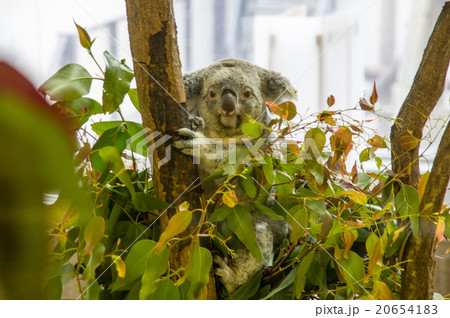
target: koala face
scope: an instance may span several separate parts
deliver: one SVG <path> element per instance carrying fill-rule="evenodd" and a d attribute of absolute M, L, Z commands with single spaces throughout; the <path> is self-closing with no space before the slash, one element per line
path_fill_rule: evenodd
<path fill-rule="evenodd" d="M 246 61 L 234 59 L 229 59 L 217 62 L 202 70 L 185 75 L 184 79 L 187 98 L 188 111 L 203 118 L 205 125 L 204 134 L 208 137 L 237 137 L 242 135 L 242 125 L 248 122 L 248 115 L 266 125 L 269 118 L 265 101 L 273 101 L 278 98 L 289 95 L 288 89 L 290 85 L 289 81 L 277 73 L 263 69 Z"/>

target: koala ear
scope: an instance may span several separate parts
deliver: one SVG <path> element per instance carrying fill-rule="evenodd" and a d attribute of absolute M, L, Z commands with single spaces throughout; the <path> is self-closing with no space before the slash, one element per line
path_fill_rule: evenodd
<path fill-rule="evenodd" d="M 201 71 L 202 70 L 190 73 L 183 76 L 186 95 L 186 103 L 188 112 L 193 115 L 197 113 L 197 106 L 200 99 L 201 92 L 202 88 L 203 79 L 202 78 L 202 73 Z"/>
<path fill-rule="evenodd" d="M 268 70 L 258 67 L 258 74 L 260 78 L 261 82 L 261 92 L 265 101 L 276 102 L 278 103 L 291 97 L 293 97 L 291 91 L 295 91 L 294 90 L 289 80 L 280 74 L 280 73 Z"/>

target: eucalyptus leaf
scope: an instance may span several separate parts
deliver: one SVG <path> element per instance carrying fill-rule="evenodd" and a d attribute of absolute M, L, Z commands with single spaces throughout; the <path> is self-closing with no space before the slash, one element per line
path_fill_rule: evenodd
<path fill-rule="evenodd" d="M 261 262 L 261 252 L 257 244 L 255 232 L 253 226 L 252 217 L 247 209 L 238 205 L 233 208 L 233 210 L 227 218 L 228 224 L 231 230 L 239 239 L 256 259 Z"/>
<path fill-rule="evenodd" d="M 103 88 L 103 107 L 106 112 L 111 113 L 117 110 L 122 103 L 125 95 L 127 94 L 130 88 L 130 81 L 134 78 L 134 74 L 132 70 L 125 64 L 124 59 L 120 62 L 113 57 L 109 52 L 105 51 L 104 55 L 106 62 L 106 67 L 105 78 Z"/>
<path fill-rule="evenodd" d="M 68 64 L 58 71 L 39 87 L 39 91 L 50 96 L 51 99 L 55 101 L 71 101 L 89 93 L 92 81 L 92 77 L 88 71 L 82 66 L 78 64 Z"/>
<path fill-rule="evenodd" d="M 147 261 L 149 256 L 153 250 L 156 245 L 156 242 L 149 240 L 145 239 L 137 242 L 132 246 L 125 260 L 126 271 L 125 278 L 118 277 L 116 281 L 113 286 L 113 291 L 124 289 L 126 287 L 131 283 L 141 276 L 142 276 L 147 266 Z"/>

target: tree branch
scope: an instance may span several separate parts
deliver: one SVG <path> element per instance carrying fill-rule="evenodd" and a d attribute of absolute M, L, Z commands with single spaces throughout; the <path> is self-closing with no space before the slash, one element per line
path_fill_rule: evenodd
<path fill-rule="evenodd" d="M 412 87 L 401 108 L 397 116 L 396 123 L 391 127 L 392 161 L 392 167 L 394 172 L 407 171 L 410 173 L 403 174 L 399 177 L 402 182 L 417 187 L 420 178 L 419 161 L 414 159 L 418 158 L 419 150 L 419 145 L 405 154 L 401 147 L 401 137 L 410 135 L 411 134 L 418 139 L 422 139 L 423 129 L 431 113 L 444 90 L 445 80 L 450 58 L 450 2 L 446 2 L 440 15 L 435 25 L 434 29 L 426 47 L 421 63 L 415 77 Z"/>
<path fill-rule="evenodd" d="M 412 135 L 421 141 L 423 133 L 423 129 L 431 113 L 444 90 L 445 80 L 450 58 L 450 3 L 446 2 L 436 23 L 427 45 L 419 68 L 410 91 L 403 104 L 391 129 L 392 159 L 392 168 L 395 173 L 406 171 L 397 177 L 404 183 L 417 187 L 420 179 L 419 160 L 419 143 L 413 150 L 402 150 L 402 137 Z M 407 261 L 403 267 L 401 299 L 432 299 L 433 295 L 436 238 L 435 240 L 436 225 L 431 214 L 441 210 L 442 203 L 449 179 L 450 141 L 450 134 L 448 125 L 440 144 L 426 188 L 425 193 L 421 201 L 419 221 L 419 234 L 417 238 L 411 236 L 406 245 L 404 257 Z"/>

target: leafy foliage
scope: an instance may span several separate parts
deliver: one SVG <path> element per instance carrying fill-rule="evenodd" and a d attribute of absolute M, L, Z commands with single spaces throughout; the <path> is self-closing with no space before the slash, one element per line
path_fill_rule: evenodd
<path fill-rule="evenodd" d="M 41 86 L 40 90 L 56 102 L 53 106 L 71 120 L 82 141 L 75 155 L 76 174 L 90 200 L 90 207 L 85 212 L 73 208 L 70 193 L 62 193 L 51 207 L 55 212 L 52 234 L 54 245 L 52 260 L 55 274 L 49 281 L 47 289 L 52 291 L 50 298 L 61 297 L 60 286 L 72 280 L 77 282 L 81 299 L 201 299 L 205 297 L 209 274 L 213 270 L 212 253 L 200 245 L 200 237 L 209 237 L 223 256 L 233 258 L 239 246 L 244 246 L 258 259 L 262 259 L 251 220 L 260 213 L 278 220 L 285 220 L 291 227 L 290 234 L 265 268 L 254 275 L 231 295 L 222 287 L 222 297 L 232 299 L 397 299 L 399 294 L 399 267 L 405 242 L 410 234 L 417 235 L 420 195 L 416 189 L 402 184 L 388 170 L 376 154 L 378 149 L 388 147 L 385 139 L 372 132 L 364 132 L 363 122 L 347 118 L 342 110 L 328 110 L 316 115 L 314 120 L 303 120 L 294 124 L 297 112 L 294 102 L 268 105 L 277 117 L 268 128 L 251 119 L 243 128 L 245 133 L 255 138 L 265 138 L 270 133 L 278 138 L 273 142 L 266 142 L 256 157 L 247 148 L 236 149 L 237 164 L 228 164 L 223 171 L 215 173 L 210 179 L 222 178 L 222 184 L 201 209 L 191 209 L 187 201 L 176 207 L 177 212 L 170 220 L 166 228 L 162 229 L 158 217 L 171 206 L 155 197 L 152 181 L 147 170 L 138 170 L 134 156 L 147 154 L 141 149 L 138 154 L 134 136 L 141 138 L 142 124 L 124 120 L 120 108 L 126 94 L 139 111 L 136 90 L 129 87 L 134 75 L 123 60 L 119 61 L 105 51 L 106 70 L 101 69 L 104 79 L 102 104 L 87 97 L 92 78 L 82 66 L 73 64 L 64 67 Z M 98 138 L 86 141 L 83 125 L 94 113 L 119 113 L 123 121 L 98 122 L 91 125 Z M 171 268 L 170 256 L 181 241 L 190 242 L 190 260 L 186 268 Z M 379 170 L 367 172 L 356 163 L 349 171 L 347 164 L 353 151 L 361 162 L 374 160 Z M 361 98 L 360 105 L 363 111 L 373 112 L 378 96 L 375 85 L 370 101 Z M 81 44 L 91 54 L 92 41 L 86 31 L 78 26 Z M 438 227 L 440 235 L 448 235 L 449 215 L 445 210 Z M 199 224 L 193 229 L 186 231 L 194 213 L 201 215 Z M 326 103 L 330 109 L 337 102 L 331 94 Z M 123 160 L 128 145 L 132 163 Z M 272 198 L 273 206 L 267 204 L 268 197 Z M 405 146 L 413 141 L 405 139 Z M 128 140 L 134 140 L 130 148 Z M 244 197 L 235 194 L 239 190 Z"/>

